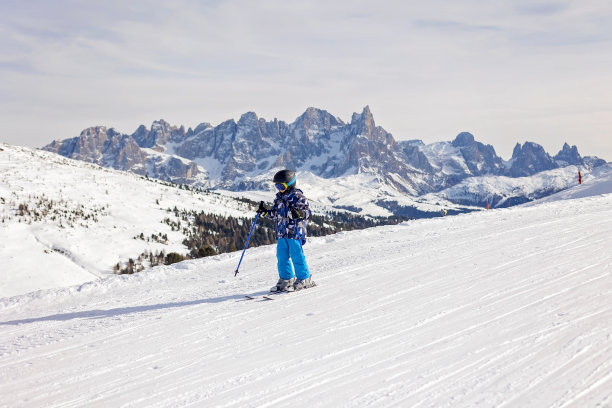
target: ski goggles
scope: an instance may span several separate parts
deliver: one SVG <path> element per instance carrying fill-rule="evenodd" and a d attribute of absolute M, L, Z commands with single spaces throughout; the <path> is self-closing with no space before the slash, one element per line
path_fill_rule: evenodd
<path fill-rule="evenodd" d="M 276 183 L 275 186 L 279 191 L 283 191 L 287 189 L 287 188 L 295 183 L 296 179 L 296 177 L 295 176 L 292 180 L 287 183 Z"/>

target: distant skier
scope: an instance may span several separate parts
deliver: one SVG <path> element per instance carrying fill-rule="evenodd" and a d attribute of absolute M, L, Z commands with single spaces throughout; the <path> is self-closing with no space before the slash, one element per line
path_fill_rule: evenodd
<path fill-rule="evenodd" d="M 275 231 L 277 240 L 277 261 L 279 280 L 275 286 L 271 288 L 272 292 L 301 290 L 309 287 L 314 286 L 306 261 L 302 246 L 306 243 L 306 221 L 311 215 L 308 202 L 302 191 L 296 188 L 296 174 L 290 170 L 281 170 L 274 175 L 273 182 L 278 190 L 272 208 L 267 208 L 262 200 L 257 211 L 261 215 L 275 221 Z"/>

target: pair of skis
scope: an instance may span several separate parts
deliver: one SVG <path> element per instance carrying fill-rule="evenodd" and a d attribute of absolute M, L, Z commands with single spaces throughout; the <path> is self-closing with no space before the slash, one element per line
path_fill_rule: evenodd
<path fill-rule="evenodd" d="M 255 300 L 260 299 L 266 301 L 270 300 L 274 300 L 271 296 L 273 295 L 264 295 L 260 296 L 252 295 L 244 295 L 246 301 L 247 300 Z"/>
<path fill-rule="evenodd" d="M 259 299 L 265 301 L 275 300 L 274 299 L 275 297 L 281 295 L 295 292 L 299 292 L 313 287 L 317 285 L 316 284 L 313 280 L 309 286 L 297 291 L 291 290 L 293 291 L 273 291 L 269 293 L 271 294 L 258 296 L 259 295 L 244 295 L 246 301 L 247 300 L 255 300 Z"/>

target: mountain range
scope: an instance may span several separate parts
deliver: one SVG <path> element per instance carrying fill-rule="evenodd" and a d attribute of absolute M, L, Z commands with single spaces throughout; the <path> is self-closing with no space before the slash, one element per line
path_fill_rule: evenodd
<path fill-rule="evenodd" d="M 244 113 L 237 122 L 232 119 L 215 126 L 205 122 L 193 128 L 175 127 L 163 120 L 154 121 L 150 129 L 141 124 L 131 136 L 103 126 L 86 128 L 78 137 L 53 142 L 42 149 L 71 158 L 168 181 L 239 191 L 270 188 L 270 174 L 280 168 L 290 168 L 326 179 L 336 179 L 359 174 L 375 176 L 378 182 L 404 195 L 416 197 L 431 193 L 436 193 L 457 185 L 468 178 L 481 176 L 528 177 L 544 171 L 573 165 L 588 168 L 605 165 L 607 161 L 594 157 L 581 157 L 577 148 L 566 143 L 556 155 L 550 156 L 541 145 L 530 142 L 516 145 L 511 158 L 506 161 L 497 155 L 493 146 L 478 142 L 470 132 L 459 133 L 452 141 L 426 144 L 420 140 L 399 141 L 383 128 L 377 125 L 367 105 L 360 114 L 354 113 L 349 124 L 322 109 L 309 108 L 291 124 L 278 120 L 267 121 L 252 112 Z"/>

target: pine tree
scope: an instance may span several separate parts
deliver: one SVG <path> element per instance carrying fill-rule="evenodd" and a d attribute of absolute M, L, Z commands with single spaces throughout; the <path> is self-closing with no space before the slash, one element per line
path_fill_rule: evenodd
<path fill-rule="evenodd" d="M 175 252 L 170 252 L 166 258 L 166 265 L 170 265 L 178 262 L 182 262 L 185 258 L 181 255 Z"/>

